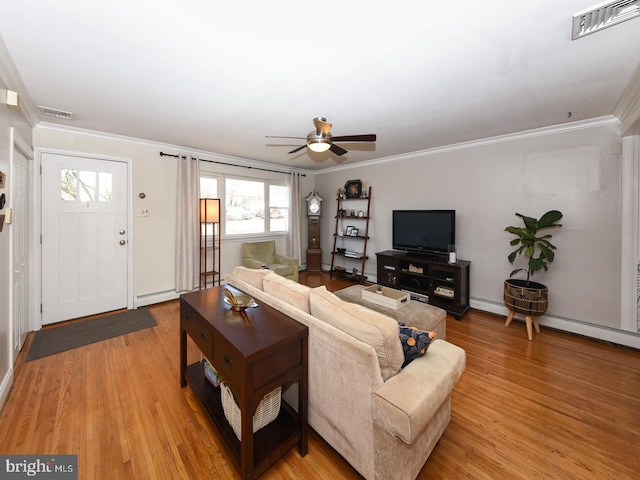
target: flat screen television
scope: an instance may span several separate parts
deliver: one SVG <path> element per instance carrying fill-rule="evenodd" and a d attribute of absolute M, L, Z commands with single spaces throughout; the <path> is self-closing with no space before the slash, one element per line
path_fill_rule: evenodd
<path fill-rule="evenodd" d="M 455 245 L 455 210 L 394 210 L 392 222 L 392 248 L 398 250 L 428 254 L 442 255 L 447 253 L 451 245 Z"/>

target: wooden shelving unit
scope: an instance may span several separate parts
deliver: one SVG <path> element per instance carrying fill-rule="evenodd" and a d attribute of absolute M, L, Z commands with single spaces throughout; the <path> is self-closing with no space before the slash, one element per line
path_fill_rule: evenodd
<path fill-rule="evenodd" d="M 334 239 L 332 251 L 331 275 L 364 283 L 367 277 L 363 274 L 367 257 L 367 245 L 369 238 L 369 221 L 371 217 L 371 202 L 372 188 L 369 187 L 365 196 L 353 198 L 343 198 L 338 195 L 335 222 Z M 358 228 L 358 235 L 347 235 L 348 227 Z M 353 273 L 353 265 L 359 265 L 359 272 Z"/>

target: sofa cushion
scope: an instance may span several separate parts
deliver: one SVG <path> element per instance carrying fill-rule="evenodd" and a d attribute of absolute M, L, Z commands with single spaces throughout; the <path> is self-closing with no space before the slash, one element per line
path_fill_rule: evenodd
<path fill-rule="evenodd" d="M 242 266 L 237 266 L 232 270 L 232 275 L 261 290 L 263 290 L 263 278 L 269 274 L 274 272 L 267 269 L 253 269 Z"/>
<path fill-rule="evenodd" d="M 398 322 L 399 326 L 399 337 L 403 348 L 404 358 L 403 368 L 415 359 L 425 354 L 430 344 L 436 337 L 436 333 L 432 331 L 424 331 L 402 322 Z"/>
<path fill-rule="evenodd" d="M 273 272 L 263 277 L 263 288 L 264 292 L 290 304 L 306 313 L 310 313 L 309 298 L 311 288 L 291 280 L 283 277 Z"/>
<path fill-rule="evenodd" d="M 381 375 L 385 381 L 399 372 L 404 360 L 404 356 L 401 345 L 398 339 L 399 335 L 399 326 L 397 321 L 387 316 L 362 306 L 343 301 L 327 290 L 324 285 L 310 290 L 310 309 L 313 316 L 337 328 L 359 340 L 371 346 L 375 349 L 380 367 Z"/>

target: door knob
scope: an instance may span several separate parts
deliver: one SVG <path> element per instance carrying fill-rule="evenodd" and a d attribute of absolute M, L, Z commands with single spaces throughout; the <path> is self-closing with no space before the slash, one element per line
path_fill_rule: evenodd
<path fill-rule="evenodd" d="M 125 233 L 126 233 L 124 229 L 121 229 L 119 232 L 120 235 L 125 235 Z"/>
<path fill-rule="evenodd" d="M 125 245 L 126 243 L 127 242 L 123 239 L 124 240 L 120 240 L 119 244 L 121 245 Z"/>

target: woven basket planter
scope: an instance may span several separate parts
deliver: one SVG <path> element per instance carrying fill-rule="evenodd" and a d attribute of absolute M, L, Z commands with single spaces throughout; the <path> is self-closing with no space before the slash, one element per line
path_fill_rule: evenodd
<path fill-rule="evenodd" d="M 514 279 L 509 279 L 504 282 L 504 304 L 511 310 L 515 312 L 526 316 L 537 317 L 542 315 L 547 311 L 548 303 L 548 289 L 545 285 L 530 281 L 528 286 L 526 280 Z"/>

